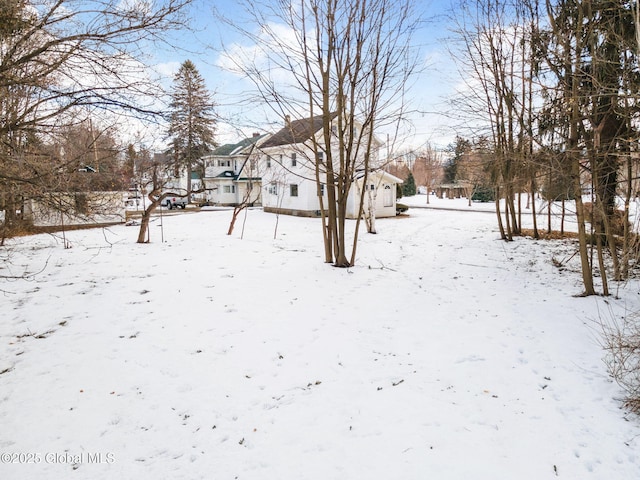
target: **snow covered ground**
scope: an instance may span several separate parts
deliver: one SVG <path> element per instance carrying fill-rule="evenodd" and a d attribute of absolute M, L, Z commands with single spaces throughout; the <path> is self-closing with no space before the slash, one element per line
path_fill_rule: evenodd
<path fill-rule="evenodd" d="M 0 479 L 270 479 L 298 480 L 359 479 L 449 479 L 640 479 L 640 421 L 620 408 L 621 390 L 606 376 L 597 320 L 639 310 L 637 281 L 615 287 L 618 298 L 576 298 L 581 289 L 572 243 L 521 239 L 506 244 L 498 239 L 495 217 L 475 206 L 468 212 L 411 208 L 407 217 L 378 220 L 378 235 L 361 234 L 357 267 L 337 270 L 323 263 L 319 220 L 280 216 L 275 240 L 276 215 L 249 210 L 242 240 L 240 219 L 233 236 L 225 236 L 231 211 L 186 212 L 153 220 L 151 245 L 136 245 L 136 226 L 68 232 L 72 249 L 64 249 L 59 238 L 45 234 L 17 240 L 2 265 L 1 275 L 34 274 L 29 280 L 2 281 L 0 324 Z M 552 260 L 567 262 L 564 268 L 554 266 Z M 404 203 L 427 201 L 422 195 Z"/>

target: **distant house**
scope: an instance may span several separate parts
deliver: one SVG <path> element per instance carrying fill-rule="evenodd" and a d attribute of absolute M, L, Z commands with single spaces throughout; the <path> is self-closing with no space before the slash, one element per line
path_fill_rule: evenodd
<path fill-rule="evenodd" d="M 25 199 L 21 213 L 23 220 L 36 227 L 86 226 L 123 223 L 126 218 L 125 205 L 123 199 L 124 193 L 120 191 L 104 192 L 51 192 L 43 194 L 37 198 Z"/>
<path fill-rule="evenodd" d="M 234 206 L 245 202 L 256 206 L 261 203 L 261 174 L 258 162 L 259 153 L 255 148 L 269 136 L 256 133 L 252 137 L 246 138 L 237 143 L 223 145 L 217 148 L 209 155 L 203 158 L 205 165 L 205 172 L 204 185 L 206 189 L 205 199 L 209 204 Z"/>
<path fill-rule="evenodd" d="M 264 211 L 302 216 L 321 216 L 319 196 L 326 206 L 327 194 L 324 184 L 318 186 L 315 179 L 316 158 L 312 145 L 314 140 L 320 146 L 318 155 L 324 155 L 328 148 L 324 145 L 323 117 L 319 115 L 315 117 L 292 121 L 287 117 L 284 127 L 260 144 L 262 180 L 262 203 Z M 401 180 L 385 172 L 373 170 L 369 172 L 367 186 L 363 185 L 364 171 L 359 172 L 354 179 L 348 200 L 348 218 L 356 218 L 359 210 L 361 194 L 365 187 L 366 208 L 370 205 L 375 208 L 376 217 L 395 216 L 396 186 Z M 377 150 L 370 163 L 373 167 L 377 162 Z M 330 145 L 329 148 L 336 150 L 336 145 Z"/>

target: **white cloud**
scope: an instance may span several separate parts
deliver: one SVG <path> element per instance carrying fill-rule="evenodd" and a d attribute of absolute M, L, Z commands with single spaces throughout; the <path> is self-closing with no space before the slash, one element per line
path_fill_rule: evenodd
<path fill-rule="evenodd" d="M 178 61 L 172 61 L 170 62 L 155 64 L 154 69 L 161 77 L 166 78 L 173 78 L 178 71 L 180 67 L 181 63 Z"/>

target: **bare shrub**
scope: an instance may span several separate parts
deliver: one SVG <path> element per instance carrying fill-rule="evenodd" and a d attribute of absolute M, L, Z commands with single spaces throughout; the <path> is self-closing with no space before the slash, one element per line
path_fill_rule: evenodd
<path fill-rule="evenodd" d="M 624 401 L 625 407 L 636 414 L 640 414 L 640 312 L 633 312 L 624 316 L 619 320 L 610 315 L 611 320 L 607 322 L 601 319 L 601 324 L 603 332 L 603 346 L 606 352 L 605 361 L 608 372 L 617 383 L 624 389 L 626 396 Z"/>

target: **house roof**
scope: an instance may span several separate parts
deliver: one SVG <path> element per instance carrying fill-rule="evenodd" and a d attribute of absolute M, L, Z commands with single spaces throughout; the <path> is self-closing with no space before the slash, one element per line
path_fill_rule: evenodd
<path fill-rule="evenodd" d="M 222 172 L 215 177 L 213 178 L 227 178 L 234 179 L 236 178 L 236 174 L 231 170 L 227 170 Z"/>
<path fill-rule="evenodd" d="M 241 174 L 235 174 L 233 171 L 227 170 L 212 178 L 221 179 L 226 179 L 230 180 L 234 182 L 241 182 L 258 181 L 262 180 L 260 176 L 241 176 Z"/>
<path fill-rule="evenodd" d="M 373 176 L 377 176 L 382 178 L 382 180 L 395 184 L 402 184 L 403 180 L 385 171 L 381 170 L 377 170 L 375 171 L 370 171 L 369 175 L 370 179 Z M 361 179 L 364 175 L 364 170 L 359 170 L 361 171 L 356 172 L 355 177 L 357 179 Z"/>
<path fill-rule="evenodd" d="M 296 120 L 287 122 L 287 125 L 273 135 L 260 146 L 266 148 L 284 145 L 297 144 L 308 140 L 323 127 L 323 115 L 316 115 L 316 116 L 304 119 Z M 330 121 L 338 114 L 334 112 L 330 117 Z"/>
<path fill-rule="evenodd" d="M 222 156 L 222 155 L 226 156 L 230 155 L 232 151 L 236 148 L 237 144 L 225 144 L 218 147 L 212 151 L 209 155 L 211 155 Z"/>
<path fill-rule="evenodd" d="M 259 140 L 263 138 L 269 134 L 258 135 L 260 134 L 255 134 L 251 137 L 247 137 L 239 142 L 231 144 L 225 144 L 220 146 L 213 150 L 210 154 L 212 156 L 230 156 L 239 153 L 243 149 L 254 144 Z"/>
<path fill-rule="evenodd" d="M 238 182 L 254 182 L 261 181 L 262 177 L 260 176 L 250 177 L 242 176 L 244 177 L 239 177 L 235 180 Z"/>

